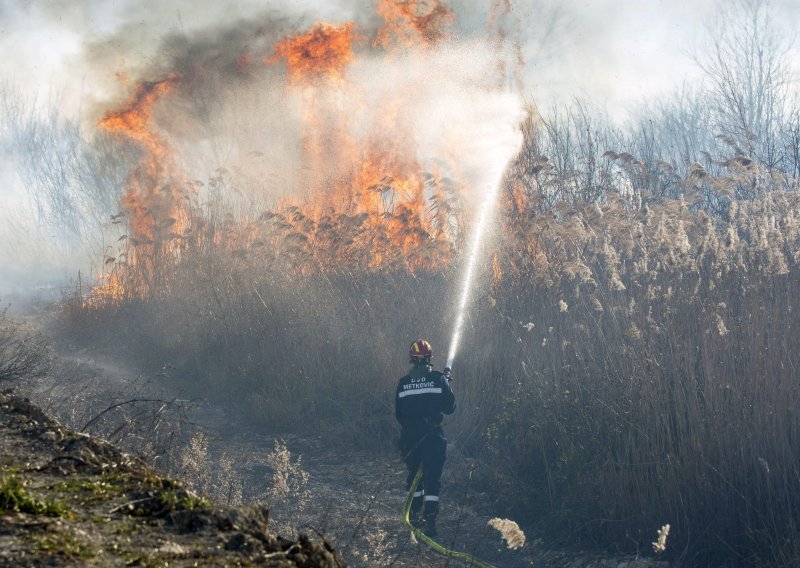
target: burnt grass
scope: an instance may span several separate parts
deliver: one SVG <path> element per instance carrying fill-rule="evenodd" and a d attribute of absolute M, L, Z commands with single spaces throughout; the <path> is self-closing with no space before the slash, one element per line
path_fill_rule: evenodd
<path fill-rule="evenodd" d="M 140 460 L 99 439 L 72 432 L 62 427 L 27 400 L 6 391 L 0 397 L 0 566 L 78 565 L 101 566 L 260 566 L 340 567 L 347 564 L 325 539 L 315 535 L 284 538 L 269 531 L 269 510 L 263 507 L 220 508 L 186 489 L 181 482 L 162 476 Z"/>
<path fill-rule="evenodd" d="M 198 472 L 178 467 L 169 470 L 180 482 L 151 469 L 152 456 L 133 457 L 99 438 L 69 432 L 24 398 L 7 393 L 0 398 L 0 445 L 3 449 L 0 477 L 20 479 L 30 497 L 61 512 L 54 516 L 1 511 L 0 565 L 195 565 L 344 566 L 442 567 L 463 565 L 433 552 L 413 538 L 401 521 L 405 469 L 393 447 L 378 451 L 333 445 L 327 437 L 268 432 L 204 401 L 196 411 L 197 424 L 208 443 L 199 465 L 209 477 L 198 480 Z M 439 520 L 440 542 L 454 550 L 465 551 L 498 567 L 573 567 L 663 566 L 667 564 L 629 554 L 610 554 L 556 542 L 518 518 L 527 538 L 523 548 L 510 551 L 488 521 L 506 510 L 496 495 L 513 489 L 511 484 L 492 488 L 485 464 L 464 454 L 457 443 L 451 442 L 443 479 L 443 504 Z M 92 360 L 71 376 L 71 387 L 91 396 L 110 400 L 92 373 L 101 373 L 104 385 L 124 399 L 136 393 L 141 377 L 125 384 L 122 371 Z M 265 458 L 279 441 L 287 447 L 289 461 L 307 473 L 307 480 L 283 495 L 274 492 L 276 464 Z M 48 407 L 49 387 L 19 383 L 17 387 Z M 86 418 L 68 418 L 65 408 L 76 410 L 76 400 L 67 398 L 53 411 L 68 424 L 83 424 Z M 137 430 L 131 427 L 120 443 L 135 454 Z M 232 500 L 230 488 L 241 483 L 242 492 Z M 221 466 L 226 458 L 234 467 L 226 473 Z M 222 480 L 222 488 L 209 482 Z"/>
<path fill-rule="evenodd" d="M 405 467 L 396 452 L 350 449 L 332 443 L 324 436 L 301 436 L 282 434 L 280 438 L 296 457 L 302 456 L 301 467 L 309 473 L 308 482 L 301 488 L 308 493 L 304 499 L 298 491 L 283 503 L 278 502 L 272 516 L 281 525 L 290 524 L 298 528 L 313 526 L 334 543 L 346 561 L 354 566 L 409 568 L 418 567 L 441 568 L 466 565 L 435 553 L 414 538 L 403 524 L 401 513 L 404 499 Z M 513 491 L 512 485 L 492 487 L 487 464 L 466 455 L 451 441 L 442 479 L 442 504 L 438 519 L 439 543 L 453 550 L 468 553 L 499 568 L 535 567 L 540 568 L 603 568 L 634 567 L 666 568 L 670 563 L 653 559 L 648 549 L 641 556 L 583 548 L 580 543 L 555 542 L 531 523 L 519 522 L 526 535 L 524 547 L 509 550 L 499 533 L 487 523 L 507 509 L 498 499 L 498 493 Z M 222 455 L 232 456 L 244 486 L 243 501 L 252 503 L 269 483 L 272 468 L 257 459 L 272 447 L 278 436 L 227 420 L 225 429 L 213 424 L 207 430 L 217 432 L 209 441 L 208 462 L 217 463 Z"/>

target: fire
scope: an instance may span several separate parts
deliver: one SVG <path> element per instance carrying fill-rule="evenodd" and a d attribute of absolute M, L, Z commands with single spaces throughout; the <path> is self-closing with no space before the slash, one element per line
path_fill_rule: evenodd
<path fill-rule="evenodd" d="M 129 298 L 130 295 L 120 276 L 116 274 L 102 274 L 98 276 L 100 284 L 91 288 L 86 298 L 82 302 L 81 307 L 84 309 L 96 309 L 104 307 L 110 304 L 113 305 L 119 304 Z"/>
<path fill-rule="evenodd" d="M 159 266 L 164 256 L 176 252 L 172 242 L 177 232 L 187 224 L 187 214 L 183 205 L 182 176 L 175 162 L 174 153 L 162 136 L 154 129 L 154 109 L 158 102 L 173 91 L 180 79 L 177 74 L 171 74 L 161 81 L 140 83 L 134 94 L 121 109 L 109 112 L 97 123 L 100 128 L 116 136 L 122 141 L 131 145 L 139 156 L 137 164 L 128 175 L 121 204 L 129 223 L 128 245 L 126 252 L 128 269 L 134 266 L 139 276 L 136 282 L 129 282 L 138 290 L 128 290 L 129 293 L 146 294 L 161 283 L 162 275 Z M 115 290 L 111 297 L 118 297 L 120 282 L 116 278 L 112 283 Z"/>
<path fill-rule="evenodd" d="M 413 271 L 448 263 L 457 237 L 452 208 L 442 187 L 440 172 L 425 171 L 418 159 L 413 132 L 403 123 L 402 112 L 409 93 L 390 94 L 376 104 L 373 93 L 348 77 L 361 49 L 372 49 L 372 55 L 395 58 L 401 50 L 417 45 L 429 45 L 445 39 L 454 13 L 439 0 L 379 0 L 377 10 L 385 24 L 368 38 L 354 23 L 335 24 L 320 22 L 304 32 L 287 36 L 274 44 L 271 55 L 246 51 L 222 60 L 199 61 L 182 75 L 173 71 L 157 81 L 139 82 L 132 97 L 117 109 L 108 111 L 97 126 L 120 140 L 123 149 L 133 149 L 138 160 L 127 177 L 121 205 L 129 226 L 127 241 L 93 298 L 117 303 L 127 296 L 146 296 L 168 285 L 170 265 L 200 241 L 234 250 L 248 248 L 248 243 L 261 242 L 270 235 L 259 235 L 254 219 L 238 218 L 239 228 L 224 228 L 190 209 L 188 178 L 177 165 L 176 153 L 158 123 L 160 106 L 172 99 L 189 102 L 195 80 L 204 81 L 205 71 L 221 65 L 252 78 L 263 69 L 285 64 L 285 94 L 299 106 L 303 123 L 302 146 L 311 194 L 284 204 L 295 209 L 281 218 L 303 217 L 303 230 L 291 236 L 305 247 L 322 246 L 324 242 L 335 242 L 322 234 L 333 225 L 352 235 L 339 240 L 351 248 L 343 253 L 339 243 L 325 251 L 313 250 L 312 256 L 335 262 L 355 258 L 373 268 L 401 263 Z M 357 110 L 360 105 L 371 111 L 367 132 Z M 190 75 L 202 67 L 204 75 Z"/>
<path fill-rule="evenodd" d="M 302 82 L 323 77 L 340 77 L 353 58 L 353 44 L 359 37 L 355 32 L 355 24 L 349 23 L 339 27 L 324 23 L 318 23 L 306 33 L 288 37 L 279 42 L 275 48 L 275 55 L 269 60 L 270 64 L 285 59 L 290 81 Z"/>
<path fill-rule="evenodd" d="M 326 174 L 314 181 L 316 188 L 309 201 L 293 204 L 301 208 L 306 216 L 318 221 L 333 211 L 353 215 L 367 214 L 365 226 L 377 236 L 369 264 L 375 267 L 398 260 L 388 250 L 392 249 L 407 257 L 423 258 L 414 254 L 436 239 L 444 241 L 448 236 L 444 222 L 434 225 L 426 214 L 426 187 L 423 169 L 414 155 L 409 155 L 410 136 L 398 118 L 397 109 L 402 103 L 402 99 L 382 101 L 383 112 L 374 128 L 385 135 L 358 140 L 352 135 L 357 117 L 339 110 L 331 101 L 348 100 L 348 108 L 368 104 L 369 94 L 349 86 L 345 73 L 354 60 L 354 48 L 362 39 L 352 22 L 338 27 L 320 22 L 305 33 L 288 37 L 277 44 L 271 63 L 285 60 L 287 67 L 287 90 L 300 99 L 305 124 L 303 146 L 311 170 Z M 377 8 L 386 25 L 377 32 L 370 45 L 387 47 L 397 42 L 402 46 L 431 43 L 443 38 L 445 26 L 454 16 L 441 2 L 404 2 L 382 0 Z M 411 269 L 432 264 L 420 260 Z"/>
<path fill-rule="evenodd" d="M 447 36 L 447 28 L 455 19 L 453 12 L 443 3 L 439 0 L 380 0 L 376 11 L 384 18 L 385 26 L 378 33 L 373 41 L 373 45 L 387 47 L 394 43 L 406 46 L 435 43 Z"/>

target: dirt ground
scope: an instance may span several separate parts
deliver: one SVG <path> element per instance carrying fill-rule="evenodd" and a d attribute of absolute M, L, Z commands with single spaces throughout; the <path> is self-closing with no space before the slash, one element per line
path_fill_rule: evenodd
<path fill-rule="evenodd" d="M 402 523 L 401 512 L 404 497 L 405 466 L 390 448 L 380 454 L 329 447 L 319 438 L 307 438 L 263 432 L 241 425 L 235 418 L 207 401 L 197 401 L 190 415 L 201 444 L 189 444 L 181 470 L 171 472 L 220 505 L 255 504 L 270 508 L 270 530 L 291 539 L 302 533 L 323 535 L 351 566 L 437 567 L 465 565 L 460 561 L 443 557 L 417 541 Z M 451 549 L 466 552 L 497 567 L 600 567 L 667 566 L 665 562 L 553 548 L 528 527 L 521 526 L 526 535 L 524 547 L 509 550 L 498 531 L 487 524 L 497 515 L 491 494 L 481 493 L 473 479 L 477 465 L 451 445 L 444 471 L 438 542 Z M 127 396 L 142 396 L 144 384 L 152 390 L 153 381 L 106 361 L 75 353 L 69 356 L 70 363 L 79 365 L 85 392 L 96 390 L 101 398 L 123 400 Z M 53 397 L 59 394 L 53 385 L 38 385 L 31 394 L 34 400 L 47 398 L 54 409 Z M 159 396 L 170 396 L 161 386 Z"/>
<path fill-rule="evenodd" d="M 403 523 L 401 513 L 404 500 L 405 466 L 396 455 L 353 451 L 344 453 L 327 447 L 321 440 L 285 436 L 280 438 L 294 459 L 300 458 L 300 467 L 308 473 L 308 480 L 297 493 L 273 507 L 273 520 L 285 530 L 305 530 L 311 526 L 335 544 L 345 559 L 354 566 L 439 567 L 465 565 L 460 561 L 441 556 L 417 541 Z M 525 545 L 515 550 L 508 548 L 500 533 L 489 525 L 489 521 L 497 516 L 493 509 L 491 495 L 479 492 L 471 478 L 475 464 L 451 447 L 445 468 L 437 542 L 452 550 L 463 551 L 497 567 L 517 568 L 526 567 L 622 567 L 647 566 L 664 568 L 668 564 L 643 558 L 604 555 L 574 550 L 555 549 L 524 526 L 520 527 L 526 534 Z M 255 500 L 269 482 L 274 469 L 264 457 L 274 450 L 276 437 L 243 429 L 233 438 L 221 434 L 209 444 L 212 461 L 222 454 L 235 457 L 235 462 L 241 465 L 244 502 Z"/>

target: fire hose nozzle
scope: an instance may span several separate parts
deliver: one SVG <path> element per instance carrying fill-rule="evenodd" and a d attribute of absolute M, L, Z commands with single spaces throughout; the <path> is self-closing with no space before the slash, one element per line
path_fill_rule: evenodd
<path fill-rule="evenodd" d="M 452 381 L 452 369 L 449 367 L 445 367 L 443 371 L 443 373 L 445 377 L 448 381 Z"/>

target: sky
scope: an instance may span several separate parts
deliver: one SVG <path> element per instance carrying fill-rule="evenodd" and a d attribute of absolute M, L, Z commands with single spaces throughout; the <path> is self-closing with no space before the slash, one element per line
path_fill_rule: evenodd
<path fill-rule="evenodd" d="M 578 96 L 608 110 L 612 116 L 621 118 L 640 101 L 670 92 L 684 81 L 697 79 L 699 72 L 689 53 L 704 40 L 705 27 L 724 3 L 714 0 L 515 0 L 513 14 L 525 59 L 525 94 L 543 107 Z M 108 76 L 99 76 L 87 68 L 86 56 L 99 42 L 117 37 L 116 51 L 105 44 L 110 68 L 122 71 L 145 62 L 164 33 L 200 29 L 218 22 L 249 18 L 265 9 L 302 22 L 363 20 L 371 11 L 369 0 L 268 0 L 240 0 L 236 2 L 193 0 L 0 0 L 0 49 L 6 55 L 0 63 L 0 77 L 45 102 L 56 100 L 67 108 L 77 109 L 87 94 L 102 98 L 113 85 Z M 478 33 L 485 28 L 490 0 L 453 0 L 449 4 L 456 11 L 463 34 Z M 800 1 L 775 0 L 771 3 L 778 20 L 790 30 L 800 26 Z"/>

